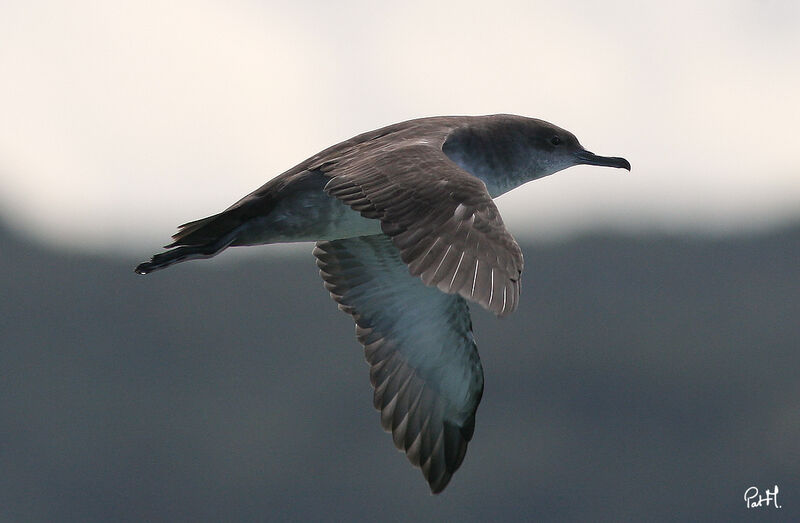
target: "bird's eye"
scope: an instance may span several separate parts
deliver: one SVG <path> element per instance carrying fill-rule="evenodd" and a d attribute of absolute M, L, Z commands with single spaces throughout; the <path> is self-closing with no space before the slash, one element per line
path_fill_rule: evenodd
<path fill-rule="evenodd" d="M 550 143 L 555 146 L 559 145 L 561 143 L 561 139 L 557 136 L 553 136 L 550 140 Z"/>

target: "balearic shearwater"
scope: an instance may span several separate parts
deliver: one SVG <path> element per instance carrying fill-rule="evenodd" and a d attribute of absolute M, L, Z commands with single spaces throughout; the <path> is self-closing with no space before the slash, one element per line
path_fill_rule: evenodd
<path fill-rule="evenodd" d="M 492 199 L 522 184 L 582 164 L 631 169 L 625 158 L 597 156 L 583 148 L 572 133 L 541 120 L 512 115 L 423 117 L 361 134 L 327 149 L 274 178 L 221 213 L 180 226 L 167 250 L 135 268 L 142 275 L 189 259 L 212 257 L 228 247 L 315 240 L 314 254 L 326 288 L 342 310 L 354 317 L 357 338 L 364 347 L 374 391 L 374 407 L 380 411 L 381 424 L 414 466 L 420 467 L 433 493 L 441 493 L 462 462 L 475 425 L 475 414 L 483 392 L 483 372 L 473 335 L 467 300 L 504 317 L 518 307 L 523 257 L 520 248 L 506 228 Z"/>

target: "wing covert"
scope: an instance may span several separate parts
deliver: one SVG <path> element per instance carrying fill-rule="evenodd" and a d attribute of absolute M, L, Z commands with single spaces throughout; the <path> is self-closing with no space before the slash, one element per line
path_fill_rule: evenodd
<path fill-rule="evenodd" d="M 412 275 L 419 276 L 426 285 L 433 286 L 446 293 L 456 293 L 502 316 L 511 313 L 518 305 L 523 258 L 519 246 L 507 230 L 495 205 L 481 180 L 463 170 L 446 156 L 439 146 L 422 141 L 407 140 L 399 143 L 362 147 L 358 153 L 328 160 L 316 168 L 331 178 L 324 189 L 328 194 L 339 199 L 366 217 L 380 220 L 383 232 L 391 238 Z"/>

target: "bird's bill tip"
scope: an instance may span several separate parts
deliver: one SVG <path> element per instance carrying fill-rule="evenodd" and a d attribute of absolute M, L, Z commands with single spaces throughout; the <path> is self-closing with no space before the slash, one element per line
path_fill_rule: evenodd
<path fill-rule="evenodd" d="M 629 161 L 624 158 L 618 157 L 606 157 L 597 155 L 589 151 L 584 150 L 576 154 L 580 164 L 611 167 L 618 168 L 622 168 L 631 171 L 631 165 Z"/>

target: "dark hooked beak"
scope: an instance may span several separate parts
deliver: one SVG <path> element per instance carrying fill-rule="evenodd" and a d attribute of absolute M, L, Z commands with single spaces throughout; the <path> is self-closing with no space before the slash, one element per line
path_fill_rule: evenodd
<path fill-rule="evenodd" d="M 578 164 L 602 166 L 619 168 L 623 168 L 629 171 L 631 170 L 631 165 L 626 159 L 619 157 L 609 157 L 599 156 L 586 150 L 582 150 L 576 154 L 576 158 L 579 160 Z"/>

